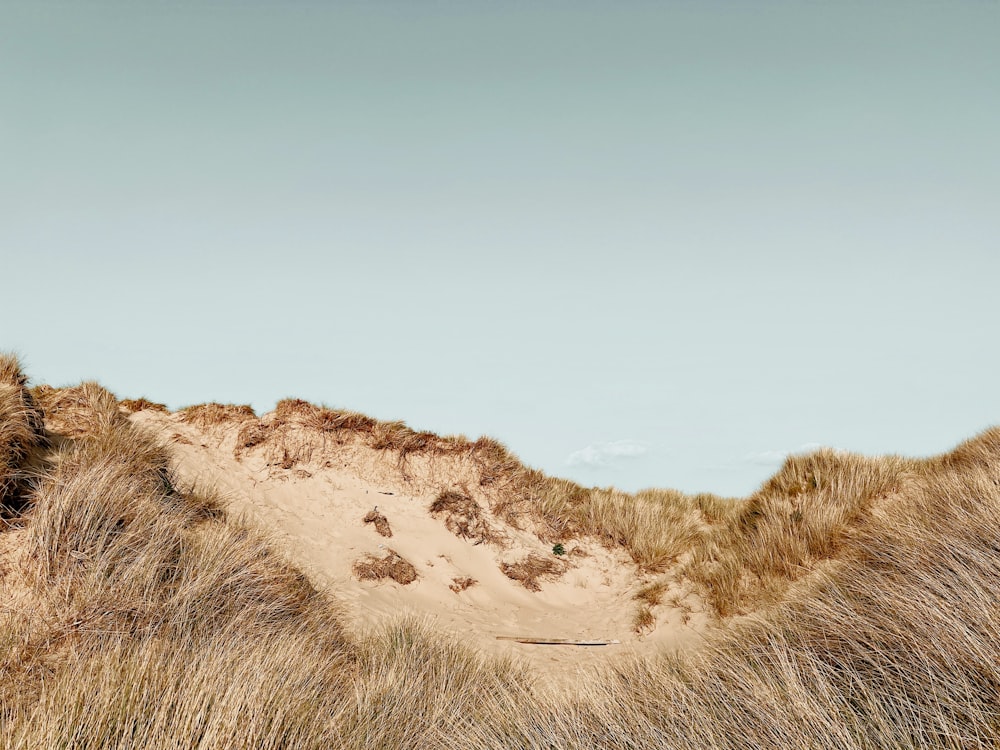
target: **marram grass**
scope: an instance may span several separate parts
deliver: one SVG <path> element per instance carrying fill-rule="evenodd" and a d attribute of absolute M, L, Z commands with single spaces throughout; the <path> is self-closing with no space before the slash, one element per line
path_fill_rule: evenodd
<path fill-rule="evenodd" d="M 545 518 L 554 537 L 569 528 L 622 546 L 653 573 L 676 564 L 712 605 L 719 623 L 702 647 L 677 655 L 619 663 L 611 669 L 542 688 L 525 668 L 473 653 L 418 622 L 403 621 L 362 636 L 347 636 L 338 607 L 252 532 L 226 519 L 213 498 L 176 487 L 167 454 L 124 419 L 113 396 L 94 384 L 28 392 L 15 359 L 0 359 L 0 481 L 19 498 L 0 531 L 0 746 L 7 748 L 652 748 L 994 748 L 1000 745 L 1000 430 L 991 430 L 936 459 L 863 458 L 825 451 L 789 460 L 774 478 L 746 501 L 654 491 L 634 496 L 609 490 L 588 490 L 526 470 L 497 444 L 431 437 L 350 414 L 289 403 L 285 411 L 304 413 L 317 431 L 364 430 L 387 449 L 417 455 L 433 450 L 470 451 L 483 466 L 484 487 L 507 487 L 491 496 L 496 506 Z M 642 606 L 657 606 L 666 587 L 654 584 L 641 593 Z M 40 434 L 40 409 L 46 409 L 52 445 Z M 197 419 L 225 418 L 225 408 L 197 413 Z M 249 426 L 257 417 L 235 410 Z"/>

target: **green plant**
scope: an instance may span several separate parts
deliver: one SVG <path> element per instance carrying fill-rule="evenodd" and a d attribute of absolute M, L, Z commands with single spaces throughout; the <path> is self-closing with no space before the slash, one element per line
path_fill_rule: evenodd
<path fill-rule="evenodd" d="M 561 543 L 556 543 L 552 549 L 553 554 L 558 556 L 562 556 L 566 554 L 565 546 Z"/>

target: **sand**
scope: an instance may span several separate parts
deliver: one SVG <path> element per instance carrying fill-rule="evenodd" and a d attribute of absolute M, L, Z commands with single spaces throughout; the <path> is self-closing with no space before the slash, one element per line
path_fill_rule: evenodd
<path fill-rule="evenodd" d="M 401 616 L 411 616 L 486 653 L 507 655 L 547 671 L 571 676 L 575 670 L 629 654 L 684 648 L 698 643 L 709 621 L 698 598 L 679 582 L 665 594 L 664 603 L 654 609 L 655 625 L 644 633 L 635 632 L 636 592 L 653 577 L 641 573 L 627 554 L 587 538 L 563 541 L 566 554 L 559 556 L 524 523 L 520 530 L 483 509 L 483 518 L 498 540 L 490 543 L 450 532 L 442 515 L 434 516 L 428 509 L 443 490 L 468 488 L 472 475 L 460 459 L 411 456 L 402 464 L 395 452 L 374 450 L 356 440 L 324 441 L 320 447 L 304 439 L 293 461 L 285 448 L 277 456 L 272 445 L 234 451 L 242 423 L 238 421 L 202 426 L 184 420 L 182 415 L 148 410 L 133 414 L 131 420 L 157 434 L 172 449 L 181 481 L 220 493 L 229 514 L 264 533 L 285 556 L 340 605 L 348 628 L 359 635 Z M 418 578 L 405 586 L 390 579 L 360 581 L 354 565 L 368 556 L 384 557 L 393 551 L 413 566 Z M 532 554 L 555 560 L 566 572 L 539 581 L 535 592 L 501 572 L 503 563 L 514 563 Z M 606 646 L 532 645 L 501 639 L 497 636 L 621 642 Z M 374 510 L 390 524 L 391 538 L 363 519 Z"/>

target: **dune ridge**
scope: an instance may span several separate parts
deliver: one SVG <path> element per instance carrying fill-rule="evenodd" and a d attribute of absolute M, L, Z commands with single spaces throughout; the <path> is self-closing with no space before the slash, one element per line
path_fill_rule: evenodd
<path fill-rule="evenodd" d="M 585 488 L 532 471 L 496 442 L 439 437 L 292 400 L 260 418 L 244 407 L 203 406 L 172 414 L 143 399 L 122 402 L 97 384 L 29 389 L 16 358 L 0 359 L 0 450 L 4 500 L 0 571 L 5 606 L 0 613 L 0 741 L 3 747 L 687 748 L 800 747 L 828 748 L 996 747 L 1000 737 L 1000 430 L 992 429 L 935 458 L 863 457 L 824 450 L 791 459 L 748 499 Z M 627 630 L 632 650 L 598 657 L 541 657 L 524 643 L 487 649 L 490 599 L 501 592 L 546 626 L 545 611 L 614 610 L 601 627 Z M 394 553 L 415 567 L 413 582 L 357 580 L 352 563 L 373 551 Z M 465 604 L 464 621 L 483 626 L 484 637 L 453 638 L 419 608 L 444 599 Z M 502 571 L 534 556 L 548 563 L 531 587 Z M 377 506 L 393 532 L 390 538 L 362 519 Z M 427 558 L 427 542 L 447 546 L 446 560 Z M 503 600 L 491 624 L 518 608 Z M 570 673 L 571 680 L 546 679 L 547 672 Z"/>

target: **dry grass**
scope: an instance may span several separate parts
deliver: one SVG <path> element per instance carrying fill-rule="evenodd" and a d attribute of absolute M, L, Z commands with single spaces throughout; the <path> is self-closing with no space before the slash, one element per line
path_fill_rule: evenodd
<path fill-rule="evenodd" d="M 497 542 L 500 536 L 490 525 L 486 519 L 482 509 L 468 494 L 452 490 L 441 492 L 428 508 L 433 517 L 443 518 L 446 528 L 452 533 L 475 544 Z"/>
<path fill-rule="evenodd" d="M 415 567 L 393 550 L 389 549 L 383 559 L 368 555 L 356 561 L 353 566 L 353 573 L 360 580 L 378 580 L 391 579 L 402 585 L 406 585 L 415 581 L 418 577 Z"/>
<path fill-rule="evenodd" d="M 633 628 L 636 633 L 644 633 L 651 629 L 655 624 L 655 618 L 649 605 L 643 605 L 638 609 L 633 621 Z"/>
<path fill-rule="evenodd" d="M 823 568 L 826 563 L 839 557 L 840 548 L 850 531 L 866 525 L 874 509 L 913 482 L 920 462 L 894 457 L 868 458 L 825 450 L 808 455 L 790 457 L 778 473 L 732 513 L 724 525 L 702 543 L 693 547 L 693 557 L 684 572 L 697 584 L 720 615 L 740 614 L 781 600 L 791 584 Z"/>
<path fill-rule="evenodd" d="M 507 577 L 520 583 L 526 588 L 536 592 L 541 590 L 540 582 L 547 580 L 553 580 L 564 574 L 567 568 L 566 564 L 554 558 L 544 557 L 533 553 L 516 562 L 512 563 L 502 563 L 499 568 Z"/>
<path fill-rule="evenodd" d="M 370 432 L 377 423 L 377 420 L 357 412 L 335 410 L 324 407 L 319 407 L 308 413 L 302 420 L 304 426 L 321 432 L 336 433 L 341 431 L 352 432 Z"/>
<path fill-rule="evenodd" d="M 180 411 L 183 421 L 193 424 L 203 429 L 235 422 L 240 423 L 256 418 L 254 411 L 249 405 L 222 404 L 214 402 L 186 407 Z"/>
<path fill-rule="evenodd" d="M 98 434 L 104 434 L 125 422 L 126 418 L 119 410 L 117 398 L 111 393 L 95 382 L 84 382 L 79 385 L 65 388 L 53 388 L 44 384 L 33 388 L 31 392 L 45 415 L 45 422 L 48 430 L 66 438 L 75 438 Z"/>
<path fill-rule="evenodd" d="M 452 582 L 449 586 L 450 590 L 457 594 L 477 584 L 479 582 L 474 578 L 466 576 L 452 578 Z"/>
<path fill-rule="evenodd" d="M 393 535 L 390 525 L 387 518 L 375 509 L 366 514 L 363 519 L 364 524 L 373 524 L 377 532 L 384 537 L 392 537 Z"/>
<path fill-rule="evenodd" d="M 23 494 L 27 477 L 26 465 L 32 452 L 43 446 L 46 442 L 41 412 L 26 385 L 26 380 L 21 372 L 19 362 L 11 355 L 0 355 L 0 509 L 8 509 L 3 513 L 16 512 Z"/>
<path fill-rule="evenodd" d="M 698 652 L 621 664 L 611 673 L 574 675 L 573 692 L 534 691 L 529 673 L 504 661 L 477 656 L 418 622 L 400 622 L 353 641 L 343 635 L 338 609 L 255 535 L 220 516 L 211 499 L 174 486 L 168 454 L 125 422 L 113 397 L 91 383 L 71 389 L 34 389 L 57 438 L 29 486 L 21 527 L 0 532 L 0 747 L 159 748 L 591 748 L 595 749 L 797 747 L 825 750 L 892 748 L 996 748 L 1000 742 L 1000 432 L 992 429 L 941 457 L 928 460 L 869 459 L 828 452 L 793 458 L 754 497 L 728 505 L 710 497 L 642 492 L 629 512 L 630 495 L 494 474 L 517 504 L 537 503 L 552 532 L 594 533 L 656 566 L 689 544 L 689 555 L 636 595 L 650 619 L 675 571 L 684 569 L 721 612 L 755 611 L 755 616 L 722 626 Z M 1 412 L 0 435 L 29 436 L 23 405 Z M 0 381 L 23 388 L 19 369 L 0 358 Z M 682 527 L 655 544 L 656 536 L 670 523 Z"/>
<path fill-rule="evenodd" d="M 638 591 L 634 597 L 635 599 L 643 602 L 650 607 L 658 606 L 662 601 L 663 596 L 669 586 L 668 580 L 658 580 L 643 587 Z"/>
<path fill-rule="evenodd" d="M 169 411 L 165 405 L 161 403 L 151 401 L 143 397 L 136 399 L 123 399 L 119 401 L 119 405 L 124 409 L 130 413 L 134 413 L 147 410 L 165 413 Z"/>
<path fill-rule="evenodd" d="M 0 617 L 0 640 L 17 645 L 0 656 L 0 680 L 5 698 L 0 707 L 0 741 L 4 747 L 328 747 L 337 742 L 330 718 L 351 662 L 334 608 L 299 573 L 277 558 L 256 536 L 221 519 L 213 499 L 175 489 L 170 479 L 168 458 L 156 444 L 117 417 L 117 402 L 101 389 L 87 385 L 64 393 L 48 392 L 52 420 L 77 438 L 62 441 L 30 495 L 23 534 L 27 553 L 2 581 L 21 580 L 20 607 Z"/>

